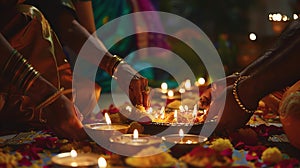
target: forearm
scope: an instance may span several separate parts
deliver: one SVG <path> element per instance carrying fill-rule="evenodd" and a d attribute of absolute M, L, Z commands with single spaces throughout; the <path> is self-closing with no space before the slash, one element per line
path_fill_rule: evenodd
<path fill-rule="evenodd" d="M 295 23 L 291 28 L 280 37 L 276 48 L 270 53 L 269 57 L 272 57 L 272 59 L 268 59 L 269 61 L 264 63 L 256 72 L 250 75 L 250 77 L 242 82 L 239 87 L 241 99 L 247 100 L 252 99 L 257 102 L 262 98 L 268 94 L 272 92 L 283 88 L 291 85 L 300 79 L 299 67 L 300 59 L 299 55 L 300 51 L 300 28 L 299 23 Z M 243 90 L 251 89 L 252 87 L 252 91 L 250 91 L 250 96 L 243 94 Z M 248 105 L 253 107 L 253 103 Z"/>
<path fill-rule="evenodd" d="M 277 58 L 275 57 L 280 57 L 280 55 L 278 54 L 273 54 L 279 51 L 277 50 L 282 50 L 283 47 L 284 49 L 284 45 L 288 45 L 290 42 L 290 38 L 287 38 L 288 34 L 292 34 L 300 30 L 296 30 L 298 26 L 296 25 L 300 25 L 299 20 L 296 20 L 288 26 L 287 27 L 283 32 L 279 38 L 277 42 L 273 47 L 268 50 L 261 56 L 256 60 L 246 67 L 241 71 L 241 75 L 250 75 L 256 72 L 257 71 L 261 71 L 261 67 L 264 67 L 265 63 L 266 64 L 273 59 Z"/>
<path fill-rule="evenodd" d="M 77 1 L 73 3 L 76 9 L 76 12 L 78 15 L 79 22 L 92 34 L 96 31 L 94 20 L 93 10 L 92 6 L 92 2 L 90 1 Z"/>
<path fill-rule="evenodd" d="M 34 68 L 24 59 L 22 55 L 15 51 L 3 36 L 0 33 L 0 45 L 1 43 L 0 52 L 3 54 L 1 55 L 0 68 L 2 69 L 1 73 L 2 77 L 5 77 L 10 83 L 16 87 L 18 91 L 23 93 L 31 97 L 34 102 L 38 103 L 45 97 L 41 97 L 42 94 L 46 97 L 56 92 L 58 90 L 54 86 L 43 78 L 44 77 L 39 76 L 38 72 L 34 70 Z"/>
<path fill-rule="evenodd" d="M 69 55 L 71 60 L 70 62 L 74 68 L 79 53 L 81 57 L 88 62 L 96 66 L 98 66 L 102 69 L 111 74 L 111 68 L 110 63 L 115 61 L 114 59 L 100 40 L 92 35 L 80 24 L 75 20 L 73 16 L 66 11 L 64 11 L 59 15 L 58 19 L 56 19 L 54 23 L 56 32 L 63 45 L 67 50 L 71 51 Z M 80 53 L 84 46 L 84 52 Z"/>

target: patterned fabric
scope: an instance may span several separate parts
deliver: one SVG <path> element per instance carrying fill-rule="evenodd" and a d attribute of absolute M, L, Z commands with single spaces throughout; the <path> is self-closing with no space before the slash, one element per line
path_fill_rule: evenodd
<path fill-rule="evenodd" d="M 65 56 L 55 35 L 48 23 L 40 12 L 34 7 L 27 5 L 19 5 L 19 9 L 20 13 L 16 14 L 14 18 L 6 26 L 1 32 L 6 37 L 10 44 L 22 54 L 29 62 L 33 67 L 41 73 L 41 75 L 58 88 L 63 87 L 66 89 L 72 89 L 72 77 L 69 64 L 64 60 Z M 17 92 L 15 88 L 9 82 L 4 79 L 0 79 L 0 129 L 15 129 L 15 127 L 24 128 L 32 126 L 42 126 L 36 121 L 33 120 L 34 116 L 33 109 L 35 105 L 30 100 L 30 98 Z M 24 27 L 14 28 L 19 22 L 26 23 Z"/>

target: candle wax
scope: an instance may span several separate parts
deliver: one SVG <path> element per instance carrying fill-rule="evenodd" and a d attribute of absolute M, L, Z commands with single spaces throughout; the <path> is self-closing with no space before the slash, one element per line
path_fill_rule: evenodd
<path fill-rule="evenodd" d="M 51 160 L 53 164 L 62 166 L 73 167 L 82 167 L 93 166 L 97 166 L 98 162 L 99 155 L 91 153 L 80 153 L 75 157 L 71 157 L 70 153 L 68 152 L 64 153 L 62 153 L 57 155 L 53 157 L 52 158 Z"/>

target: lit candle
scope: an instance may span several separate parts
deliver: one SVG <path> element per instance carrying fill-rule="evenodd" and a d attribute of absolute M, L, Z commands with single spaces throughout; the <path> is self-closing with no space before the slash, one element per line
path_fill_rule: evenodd
<path fill-rule="evenodd" d="M 188 111 L 189 109 L 189 108 L 186 104 L 184 107 L 185 111 Z"/>
<path fill-rule="evenodd" d="M 180 88 L 179 91 L 179 93 L 182 93 L 180 94 L 185 93 L 185 89 L 184 88 Z"/>
<path fill-rule="evenodd" d="M 107 163 L 105 158 L 101 157 L 98 159 L 98 167 L 101 168 L 106 168 L 107 167 Z"/>
<path fill-rule="evenodd" d="M 184 133 L 182 129 L 179 130 L 180 142 L 182 142 L 184 135 Z"/>
<path fill-rule="evenodd" d="M 185 112 L 185 110 L 183 106 L 181 104 L 179 107 L 180 112 Z"/>
<path fill-rule="evenodd" d="M 126 110 L 130 112 L 132 112 L 132 107 L 130 106 L 126 106 Z"/>
<path fill-rule="evenodd" d="M 196 103 L 194 106 L 194 107 L 192 115 L 194 119 L 197 115 L 198 107 Z"/>
<path fill-rule="evenodd" d="M 188 134 L 184 134 L 184 133 L 183 129 L 180 129 L 178 134 L 172 134 L 163 136 L 162 139 L 166 147 L 170 148 L 171 152 L 171 154 L 175 157 L 179 157 L 187 153 L 191 150 L 198 145 L 199 145 L 207 140 L 207 137 L 202 136 L 198 135 Z"/>
<path fill-rule="evenodd" d="M 105 113 L 105 118 L 107 125 L 111 125 L 111 120 L 108 114 L 109 113 Z"/>
<path fill-rule="evenodd" d="M 185 89 L 188 90 L 192 89 L 191 88 L 191 81 L 188 79 L 186 80 L 184 86 L 185 84 Z"/>
<path fill-rule="evenodd" d="M 101 144 L 106 146 L 104 147 L 109 147 L 110 144 L 109 139 L 112 135 L 122 134 L 126 134 L 129 128 L 129 125 L 127 124 L 122 124 L 112 123 L 110 118 L 108 114 L 106 112 L 104 115 L 106 123 L 97 123 L 85 124 L 84 127 L 85 130 L 90 137 L 97 142 L 101 143 Z"/>
<path fill-rule="evenodd" d="M 168 86 L 167 83 L 163 82 L 161 85 L 161 89 L 162 93 L 167 93 Z"/>
<path fill-rule="evenodd" d="M 136 128 L 133 132 L 133 134 L 127 134 L 112 136 L 110 139 L 111 144 L 111 149 L 119 154 L 127 156 L 131 156 L 135 154 L 141 150 L 147 147 L 152 146 L 158 147 L 161 143 L 161 138 L 155 136 L 151 136 L 142 134 L 139 134 L 138 130 Z"/>
<path fill-rule="evenodd" d="M 162 106 L 160 111 L 160 115 L 161 117 L 159 118 L 164 119 L 165 113 L 165 108 L 166 107 Z"/>
<path fill-rule="evenodd" d="M 178 120 L 177 121 L 178 113 L 177 115 L 178 111 L 176 109 L 174 112 L 174 121 L 177 122 Z"/>
<path fill-rule="evenodd" d="M 174 92 L 171 90 L 169 90 L 168 93 L 167 93 L 169 98 L 172 98 L 174 96 Z"/>
<path fill-rule="evenodd" d="M 80 153 L 78 154 L 74 149 L 69 152 L 63 153 L 61 153 L 51 158 L 51 162 L 52 162 L 54 166 L 59 167 L 97 167 L 97 161 L 99 157 L 99 155 L 92 153 Z"/>
<path fill-rule="evenodd" d="M 137 129 L 134 129 L 133 134 L 133 139 L 136 140 L 137 140 L 139 136 L 138 131 Z"/>
<path fill-rule="evenodd" d="M 200 85 L 204 85 L 206 81 L 203 77 L 200 77 L 198 80 L 198 84 Z"/>
<path fill-rule="evenodd" d="M 151 107 L 150 107 L 145 111 L 149 114 L 151 114 L 153 112 L 153 108 Z"/>

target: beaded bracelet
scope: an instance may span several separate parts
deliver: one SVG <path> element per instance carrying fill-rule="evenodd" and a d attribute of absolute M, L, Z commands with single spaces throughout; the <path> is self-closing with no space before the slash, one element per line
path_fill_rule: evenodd
<path fill-rule="evenodd" d="M 239 98 L 237 90 L 238 83 L 242 80 L 243 80 L 249 77 L 250 76 L 242 76 L 238 77 L 238 79 L 234 82 L 233 87 L 233 95 L 236 102 L 242 110 L 246 112 L 247 113 L 252 114 L 256 111 L 254 110 L 250 110 L 248 109 L 244 106 Z"/>

